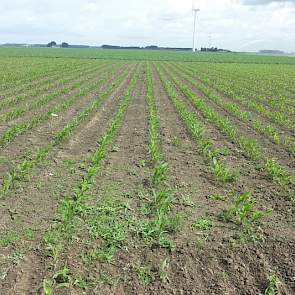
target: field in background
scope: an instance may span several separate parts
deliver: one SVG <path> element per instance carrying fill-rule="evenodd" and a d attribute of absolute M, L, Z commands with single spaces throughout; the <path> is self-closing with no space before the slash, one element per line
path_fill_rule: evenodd
<path fill-rule="evenodd" d="M 295 294 L 295 237 L 294 233 L 295 179 L 295 58 L 237 54 L 189 53 L 182 52 L 57 49 L 22 49 L 0 48 L 0 294 L 178 294 Z"/>
<path fill-rule="evenodd" d="M 104 59 L 139 60 L 164 61 L 211 62 L 242 63 L 275 64 L 295 64 L 295 58 L 288 56 L 273 56 L 244 53 L 219 53 L 201 52 L 195 53 L 183 51 L 151 50 L 115 50 L 95 49 L 55 48 L 26 48 L 0 47 L 0 57 L 18 57 L 67 58 Z"/>

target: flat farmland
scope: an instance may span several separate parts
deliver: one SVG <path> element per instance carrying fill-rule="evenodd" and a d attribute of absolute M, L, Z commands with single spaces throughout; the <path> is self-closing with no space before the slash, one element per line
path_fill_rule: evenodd
<path fill-rule="evenodd" d="M 229 54 L 174 53 L 138 51 L 133 59 L 132 52 L 114 51 L 59 51 L 49 50 L 29 51 L 0 49 L 0 294 L 268 294 L 295 294 L 295 67 L 293 58 Z"/>

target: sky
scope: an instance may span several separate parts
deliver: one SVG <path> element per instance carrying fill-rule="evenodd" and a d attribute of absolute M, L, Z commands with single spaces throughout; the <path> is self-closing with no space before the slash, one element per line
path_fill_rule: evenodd
<path fill-rule="evenodd" d="M 73 44 L 84 44 L 97 45 L 108 44 L 130 46 L 143 46 L 152 45 L 176 47 L 192 47 L 193 20 L 192 5 L 200 9 L 197 22 L 197 48 L 213 46 L 238 51 L 255 51 L 263 49 L 279 49 L 288 52 L 295 52 L 295 0 L 289 1 L 279 0 L 275 1 L 267 0 L 195 0 L 193 5 L 191 0 L 59 0 L 0 0 L 0 43 L 47 43 L 53 40 L 59 43 L 64 41 Z"/>

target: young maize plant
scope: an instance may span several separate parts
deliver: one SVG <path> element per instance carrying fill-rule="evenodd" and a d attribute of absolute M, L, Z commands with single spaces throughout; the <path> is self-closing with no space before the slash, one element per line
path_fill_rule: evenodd
<path fill-rule="evenodd" d="M 63 91 L 57 90 L 52 93 L 46 95 L 42 95 L 40 98 L 36 98 L 31 102 L 19 107 L 15 107 L 8 112 L 4 114 L 0 115 L 0 122 L 7 122 L 17 118 L 28 111 L 30 111 L 42 106 L 57 98 L 59 95 L 67 93 Z M 46 85 L 46 88 L 50 89 L 50 88 L 54 89 L 58 88 L 59 89 L 65 88 L 67 92 L 74 89 L 76 86 L 76 84 L 72 82 L 76 80 L 80 77 L 76 73 L 65 79 L 63 78 L 56 82 L 50 85 Z M 95 75 L 102 70 L 106 70 L 106 67 L 101 67 L 103 68 L 96 69 L 89 72 L 86 71 L 85 74 L 86 77 L 92 77 L 94 73 Z M 17 103 L 13 100 L 13 104 Z M 81 85 L 80 83 L 77 85 Z"/>
<path fill-rule="evenodd" d="M 83 258 L 93 259 L 98 257 L 103 258 L 107 261 L 111 261 L 116 252 L 121 246 L 126 237 L 125 232 L 127 229 L 122 225 L 123 220 L 118 219 L 117 214 L 121 209 L 126 210 L 123 204 L 109 200 L 101 201 L 99 205 L 95 207 L 85 204 L 85 201 L 90 198 L 90 190 L 95 181 L 95 177 L 101 169 L 103 160 L 107 155 L 108 149 L 122 124 L 135 87 L 138 81 L 138 74 L 135 74 L 132 79 L 126 90 L 122 101 L 114 117 L 111 121 L 109 126 L 99 141 L 99 146 L 90 158 L 90 162 L 85 175 L 73 192 L 72 196 L 66 197 L 63 201 L 58 211 L 58 222 L 47 231 L 44 236 L 44 242 L 49 255 L 53 258 L 53 265 L 52 267 L 53 275 L 49 278 L 44 279 L 44 292 L 47 290 L 53 292 L 56 286 L 56 276 L 65 269 L 69 272 L 62 260 L 61 253 L 66 251 L 66 247 L 70 247 L 73 236 L 75 232 L 75 221 L 79 216 L 80 222 L 85 222 L 89 231 L 89 235 L 94 239 L 101 238 L 104 242 L 103 249 L 94 250 Z"/>
<path fill-rule="evenodd" d="M 161 80 L 168 95 L 172 101 L 180 116 L 186 124 L 191 133 L 195 140 L 199 148 L 205 155 L 211 163 L 213 171 L 217 178 L 223 182 L 233 182 L 237 180 L 239 176 L 239 171 L 231 169 L 225 166 L 225 165 L 219 158 L 219 151 L 213 147 L 213 143 L 209 139 L 205 137 L 203 127 L 201 122 L 198 118 L 196 113 L 190 112 L 184 102 L 182 102 L 178 95 L 177 91 L 171 82 L 167 80 L 159 66 L 157 68 Z"/>
<path fill-rule="evenodd" d="M 0 103 L 0 110 L 8 107 L 12 107 L 20 103 L 27 103 L 28 99 L 30 101 L 32 97 L 37 97 L 38 95 L 42 95 L 45 91 L 49 91 L 52 89 L 54 89 L 60 85 L 70 82 L 79 76 L 75 72 L 74 74 L 72 69 L 67 69 L 63 71 L 49 79 L 46 79 L 36 86 L 28 90 L 26 88 L 20 93 L 17 92 L 10 96 L 5 95 L 3 100 Z M 103 63 L 99 65 L 86 65 L 82 67 L 79 67 L 79 72 L 81 71 L 85 72 L 85 76 L 100 70 L 108 66 L 106 63 Z M 66 77 L 65 79 L 64 74 Z"/>
<path fill-rule="evenodd" d="M 116 113 L 109 126 L 99 141 L 99 145 L 95 152 L 92 155 L 90 159 L 90 163 L 85 175 L 73 192 L 72 196 L 65 198 L 61 205 L 59 212 L 58 222 L 50 229 L 46 232 L 44 239 L 47 249 L 49 249 L 52 256 L 55 256 L 55 260 L 58 260 L 58 255 L 53 254 L 57 252 L 56 249 L 63 249 L 67 241 L 72 239 L 75 228 L 75 218 L 80 215 L 81 218 L 87 218 L 87 211 L 91 209 L 91 205 L 89 208 L 84 202 L 90 197 L 90 190 L 95 181 L 95 177 L 102 167 L 102 161 L 107 155 L 108 149 L 123 122 L 126 111 L 138 80 L 138 75 L 135 73 L 124 95 L 124 97 Z M 117 245 L 114 240 L 114 244 L 108 246 L 113 250 L 116 249 Z"/>
<path fill-rule="evenodd" d="M 31 169 L 45 159 L 54 146 L 58 145 L 72 134 L 73 131 L 89 116 L 97 109 L 100 107 L 107 98 L 118 86 L 124 79 L 128 73 L 128 69 L 126 69 L 110 84 L 108 86 L 93 102 L 76 116 L 76 117 L 54 136 L 52 140 L 44 147 L 39 149 L 33 158 L 26 159 L 20 164 L 10 172 L 4 180 L 0 191 L 0 195 L 3 196 L 7 194 L 13 187 L 15 183 L 24 179 Z M 114 72 L 110 72 L 106 76 L 105 80 L 101 80 L 97 85 L 108 79 Z M 82 94 L 85 92 L 81 92 L 81 96 Z"/>
<path fill-rule="evenodd" d="M 153 171 L 150 192 L 151 199 L 149 203 L 146 207 L 147 215 L 147 219 L 141 220 L 135 222 L 135 229 L 140 236 L 150 245 L 158 246 L 172 250 L 175 248 L 175 242 L 167 235 L 176 229 L 177 225 L 177 218 L 172 215 L 171 208 L 173 200 L 173 196 L 168 184 L 167 184 L 169 169 L 168 164 L 164 161 L 164 157 L 162 154 L 160 144 L 160 128 L 155 101 L 153 81 L 153 77 L 150 64 L 147 64 L 147 77 L 146 75 L 147 93 L 146 98 L 149 116 L 149 149 L 153 167 Z"/>
<path fill-rule="evenodd" d="M 252 128 L 270 138 L 274 143 L 279 144 L 285 145 L 287 149 L 293 153 L 295 143 L 291 141 L 287 142 L 286 143 L 285 136 L 280 137 L 278 129 L 270 124 L 266 125 L 252 117 L 251 112 L 247 111 L 241 111 L 238 105 L 232 102 L 226 102 L 218 92 L 210 87 L 197 81 L 194 77 L 195 72 L 174 66 L 172 68 L 174 73 L 181 77 L 195 87 L 205 95 L 213 101 L 220 107 L 221 107 L 238 118 L 242 121 L 252 126 Z M 169 71 L 171 68 L 169 66 Z"/>
<path fill-rule="evenodd" d="M 269 160 L 263 154 L 263 149 L 257 141 L 252 139 L 245 136 L 240 135 L 238 129 L 234 127 L 228 118 L 225 118 L 212 108 L 206 104 L 206 102 L 189 88 L 185 83 L 179 81 L 175 75 L 170 72 L 171 79 L 180 90 L 193 104 L 197 109 L 203 113 L 205 117 L 211 121 L 216 127 L 224 133 L 242 148 L 252 160 L 256 161 L 260 161 L 263 165 L 265 170 L 272 180 L 282 186 L 285 187 L 291 184 L 292 177 L 286 169 L 279 164 L 276 160 L 272 160 L 276 167 L 280 167 L 280 169 L 284 173 L 277 173 L 276 177 L 274 178 L 268 164 Z"/>
<path fill-rule="evenodd" d="M 85 83 L 89 83 L 95 76 L 91 77 L 81 78 L 80 81 L 76 82 L 73 86 L 59 90 L 59 94 L 63 94 L 70 93 L 69 97 L 43 112 L 33 117 L 30 121 L 22 123 L 15 124 L 15 125 L 7 129 L 0 137 L 0 147 L 3 147 L 14 140 L 18 136 L 33 128 L 37 126 L 41 123 L 51 118 L 52 114 L 57 114 L 66 109 L 76 102 L 81 96 L 85 95 L 99 86 L 104 81 L 103 79 L 94 81 L 89 84 L 82 87 Z M 73 90 L 79 90 L 72 93 L 70 92 Z"/>
<path fill-rule="evenodd" d="M 287 111 L 289 110 L 288 105 L 283 110 L 278 112 L 276 108 L 270 108 L 269 98 L 265 101 L 264 99 L 263 103 L 260 98 L 261 88 L 261 81 L 259 87 L 256 92 L 252 93 L 254 95 L 248 95 L 252 92 L 253 86 L 253 82 L 247 87 L 243 87 L 240 81 L 237 81 L 236 74 L 233 78 L 228 77 L 228 69 L 225 74 L 225 77 L 221 77 L 220 72 L 215 72 L 213 75 L 212 71 L 200 77 L 200 72 L 193 69 L 203 83 L 213 88 L 217 91 L 221 91 L 232 99 L 236 101 L 242 105 L 250 109 L 256 113 L 273 121 L 274 122 L 283 126 L 292 126 L 294 129 L 294 121 L 291 120 L 291 118 L 295 113 L 291 114 Z M 235 80 L 235 83 L 230 82 Z M 242 81 L 245 80 L 243 76 Z M 193 70 L 190 67 L 189 70 Z"/>

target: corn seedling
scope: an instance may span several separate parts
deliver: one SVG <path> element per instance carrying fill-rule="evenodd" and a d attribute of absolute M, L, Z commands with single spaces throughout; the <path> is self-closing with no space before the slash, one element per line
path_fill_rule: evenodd
<path fill-rule="evenodd" d="M 268 279 L 268 286 L 265 291 L 264 294 L 265 295 L 278 295 L 279 293 L 279 288 L 280 284 L 281 284 L 279 279 L 276 274 L 272 274 Z"/>
<path fill-rule="evenodd" d="M 223 211 L 221 218 L 225 221 L 229 222 L 233 222 L 241 227 L 243 235 L 246 239 L 251 239 L 255 240 L 257 238 L 256 234 L 260 228 L 259 227 L 260 222 L 263 218 L 271 213 L 271 210 L 263 211 L 258 211 L 254 209 L 255 201 L 250 193 L 244 193 L 234 199 L 233 205 L 227 210 Z"/>

